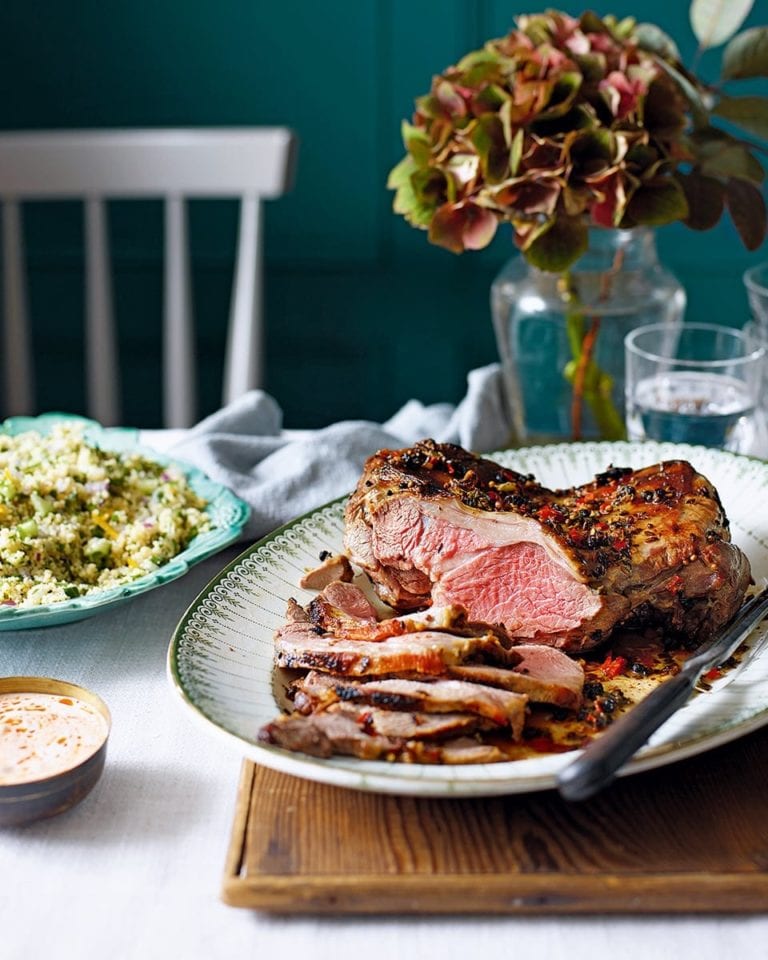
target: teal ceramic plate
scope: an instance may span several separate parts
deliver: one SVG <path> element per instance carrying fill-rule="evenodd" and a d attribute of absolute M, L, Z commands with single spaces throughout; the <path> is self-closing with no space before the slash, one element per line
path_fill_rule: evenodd
<path fill-rule="evenodd" d="M 438 797 L 477 796 L 526 792 L 555 786 L 557 774 L 575 755 L 570 753 L 483 765 L 445 766 L 361 761 L 350 757 L 314 758 L 257 742 L 257 731 L 280 711 L 272 687 L 274 632 L 284 621 L 288 597 L 307 603 L 312 594 L 297 587 L 303 570 L 316 565 L 320 550 L 339 551 L 342 541 L 344 501 L 337 501 L 294 521 L 248 549 L 205 588 L 180 622 L 169 649 L 169 673 L 172 684 L 193 716 L 243 754 L 267 767 L 321 782 L 364 790 Z M 733 540 L 748 554 L 756 581 L 768 578 L 768 463 L 701 447 L 652 443 L 599 442 L 535 447 L 493 455 L 497 460 L 524 473 L 530 472 L 551 488 L 586 482 L 610 465 L 641 467 L 664 459 L 685 458 L 716 485 L 731 522 Z M 622 773 L 630 773 L 669 763 L 722 744 L 768 723 L 768 650 L 753 657 L 737 675 L 713 682 L 711 691 L 695 696 L 667 722 Z M 753 634 L 753 644 L 768 632 L 766 624 Z"/>
<path fill-rule="evenodd" d="M 96 591 L 84 597 L 44 605 L 25 607 L 0 606 L 0 631 L 59 625 L 91 616 L 111 608 L 135 596 L 174 580 L 185 574 L 190 566 L 217 552 L 238 538 L 249 515 L 249 507 L 228 489 L 210 479 L 201 471 L 190 464 L 167 457 L 139 444 L 137 430 L 126 428 L 104 428 L 94 421 L 74 415 L 51 413 L 35 417 L 13 417 L 0 424 L 0 432 L 13 435 L 32 430 L 46 436 L 57 422 L 75 422 L 83 424 L 85 441 L 102 448 L 119 453 L 137 452 L 162 465 L 173 465 L 184 474 L 193 490 L 207 501 L 206 511 L 212 520 L 211 529 L 196 536 L 187 548 L 158 570 L 128 583 L 108 589 Z"/>

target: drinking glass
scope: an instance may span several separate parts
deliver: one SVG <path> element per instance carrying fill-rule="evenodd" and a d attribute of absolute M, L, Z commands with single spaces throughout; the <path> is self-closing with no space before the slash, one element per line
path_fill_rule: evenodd
<path fill-rule="evenodd" d="M 765 348 L 761 339 L 751 330 L 704 323 L 686 323 L 675 329 L 660 323 L 637 328 L 625 337 L 626 389 L 626 424 L 630 441 L 647 439 L 698 444 L 741 453 L 762 453 L 765 430 L 758 408 L 764 372 Z"/>
<path fill-rule="evenodd" d="M 754 321 L 763 340 L 768 341 L 768 263 L 763 263 L 748 269 L 743 275 L 743 279 L 747 292 L 748 299 Z"/>

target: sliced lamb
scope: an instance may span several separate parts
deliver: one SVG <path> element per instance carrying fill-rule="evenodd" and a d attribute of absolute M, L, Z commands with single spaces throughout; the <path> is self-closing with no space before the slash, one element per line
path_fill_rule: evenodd
<path fill-rule="evenodd" d="M 486 719 L 499 726 L 510 726 L 514 740 L 520 738 L 525 718 L 527 697 L 513 692 L 459 680 L 431 680 L 419 681 L 396 678 L 366 681 L 346 679 L 312 671 L 295 684 L 294 706 L 301 712 L 308 712 L 338 700 L 346 702 L 362 703 L 395 711 L 418 711 L 430 713 L 470 713 Z"/>
<path fill-rule="evenodd" d="M 310 622 L 292 621 L 279 630 L 276 637 L 276 662 L 279 667 L 299 669 L 315 669 L 338 674 L 355 676 L 406 673 L 433 675 L 444 674 L 448 667 L 479 657 L 498 663 L 514 664 L 518 659 L 514 653 L 503 646 L 498 637 L 491 633 L 480 636 L 461 636 L 432 631 L 424 631 L 390 638 L 376 642 L 342 639 L 319 635 Z"/>
<path fill-rule="evenodd" d="M 498 747 L 484 744 L 467 736 L 439 742 L 408 740 L 365 733 L 351 717 L 339 713 L 321 712 L 307 716 L 298 715 L 280 716 L 259 731 L 259 738 L 262 742 L 324 758 L 337 754 L 349 755 L 368 760 L 380 759 L 432 763 L 446 763 L 456 764 L 497 762 L 506 758 Z"/>
<path fill-rule="evenodd" d="M 522 659 L 511 669 L 485 664 L 461 665 L 449 668 L 450 675 L 477 684 L 484 684 L 526 695 L 533 702 L 550 704 L 573 710 L 581 706 L 585 676 L 582 666 L 558 649 L 538 644 L 520 644 L 512 648 Z"/>
<path fill-rule="evenodd" d="M 368 734 L 350 717 L 338 713 L 322 712 L 307 717 L 295 714 L 283 715 L 261 728 L 257 736 L 260 741 L 279 746 L 285 749 L 325 758 L 338 754 L 355 756 L 361 759 L 375 759 L 390 754 L 394 756 L 402 750 L 402 743 L 390 738 Z"/>
<path fill-rule="evenodd" d="M 337 713 L 350 718 L 367 733 L 392 738 L 407 740 L 426 740 L 445 739 L 451 736 L 471 734 L 485 726 L 491 725 L 476 715 L 459 712 L 433 714 L 422 712 L 389 710 L 367 705 L 340 702 L 330 706 L 325 712 Z"/>
<path fill-rule="evenodd" d="M 301 623 L 310 624 L 310 618 L 308 612 L 292 597 L 287 600 L 286 617 L 286 625 Z"/>
<path fill-rule="evenodd" d="M 337 638 L 378 641 L 394 636 L 427 630 L 446 630 L 471 633 L 488 633 L 487 626 L 481 630 L 467 629 L 466 613 L 463 608 L 456 606 L 434 607 L 419 612 L 381 620 L 375 619 L 375 609 L 372 616 L 363 617 L 349 612 L 349 607 L 343 609 L 334 603 L 327 589 L 311 601 L 306 609 L 309 620 L 320 630 Z"/>
<path fill-rule="evenodd" d="M 451 765 L 492 763 L 499 762 L 507 759 L 504 753 L 497 746 L 480 742 L 471 738 L 464 737 L 441 744 L 439 757 L 431 761 Z"/>
<path fill-rule="evenodd" d="M 470 620 L 502 626 L 511 637 L 578 651 L 598 645 L 620 624 L 659 621 L 693 638 L 715 629 L 735 612 L 750 582 L 750 567 L 744 554 L 730 542 L 728 523 L 714 487 L 686 461 L 669 461 L 639 470 L 612 468 L 581 487 L 551 492 L 532 479 L 451 445 L 425 441 L 405 450 L 384 450 L 370 458 L 346 510 L 345 547 L 350 558 L 370 575 L 384 601 L 405 612 L 425 606 L 457 604 L 466 608 Z"/>
<path fill-rule="evenodd" d="M 367 622 L 377 622 L 377 614 L 373 605 L 360 587 L 355 584 L 336 580 L 327 584 L 319 595 L 311 601 L 309 612 L 312 620 L 323 617 L 322 611 L 326 611 L 341 620 L 348 619 Z M 317 606 L 317 612 L 313 617 L 312 608 L 313 604 Z"/>
<path fill-rule="evenodd" d="M 310 589 L 321 590 L 333 581 L 350 582 L 353 578 L 353 571 L 348 559 L 342 554 L 327 554 L 322 557 L 321 565 L 306 572 L 299 582 L 299 586 L 304 589 Z"/>

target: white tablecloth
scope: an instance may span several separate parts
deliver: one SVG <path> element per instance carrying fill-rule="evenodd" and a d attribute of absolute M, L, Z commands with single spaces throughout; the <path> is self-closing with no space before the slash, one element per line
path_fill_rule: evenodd
<path fill-rule="evenodd" d="M 218 897 L 230 831 L 241 759 L 188 715 L 165 679 L 166 650 L 175 625 L 196 594 L 238 550 L 232 549 L 195 567 L 186 577 L 97 617 L 62 627 L 0 634 L 0 673 L 46 675 L 81 683 L 101 694 L 112 710 L 113 724 L 105 773 L 91 795 L 71 812 L 39 824 L 0 832 L 0 960 L 99 958 L 138 960 L 254 957 L 359 958 L 439 957 L 443 960 L 503 957 L 581 960 L 617 955 L 623 960 L 693 957 L 700 960 L 767 957 L 768 917 L 703 917 L 375 918 L 280 918 L 225 906 Z"/>

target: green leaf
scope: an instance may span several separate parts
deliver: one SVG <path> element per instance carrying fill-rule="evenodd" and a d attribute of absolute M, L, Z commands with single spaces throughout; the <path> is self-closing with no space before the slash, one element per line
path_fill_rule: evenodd
<path fill-rule="evenodd" d="M 554 221 L 549 229 L 539 235 L 523 253 L 527 261 L 542 270 L 559 273 L 564 271 L 586 252 L 588 245 L 588 228 L 582 218 L 560 216 Z"/>
<path fill-rule="evenodd" d="M 525 254 L 528 249 L 536 240 L 550 229 L 554 223 L 554 219 L 541 218 L 533 221 L 513 221 L 514 225 L 514 240 L 519 249 Z"/>
<path fill-rule="evenodd" d="M 587 209 L 592 198 L 592 193 L 588 187 L 577 187 L 568 185 L 562 190 L 563 205 L 567 215 L 576 217 L 584 213 Z"/>
<path fill-rule="evenodd" d="M 752 184 L 743 180 L 731 179 L 727 184 L 725 198 L 732 219 L 746 248 L 751 251 L 759 248 L 765 238 L 768 225 L 766 217 L 766 208 L 763 196 L 760 190 Z"/>
<path fill-rule="evenodd" d="M 500 55 L 494 50 L 485 47 L 480 49 L 472 51 L 462 57 L 457 66 L 459 70 L 464 71 L 471 69 L 479 65 L 483 65 L 489 62 L 497 66 L 500 61 Z"/>
<path fill-rule="evenodd" d="M 636 176 L 643 175 L 647 177 L 654 176 L 662 162 L 658 150 L 646 143 L 640 142 L 630 147 L 626 154 L 625 160 L 628 171 Z"/>
<path fill-rule="evenodd" d="M 430 93 L 416 98 L 415 103 L 418 112 L 427 118 L 438 118 L 444 115 L 444 111 L 440 102 L 434 94 Z"/>
<path fill-rule="evenodd" d="M 458 92 L 457 85 L 448 81 L 443 79 L 436 83 L 434 90 L 435 97 L 442 108 L 443 112 L 454 118 L 458 118 L 463 117 L 466 113 L 466 105 L 461 93 Z"/>
<path fill-rule="evenodd" d="M 720 180 L 706 176 L 694 171 L 690 174 L 677 173 L 677 179 L 682 188 L 688 203 L 689 213 L 685 221 L 686 225 L 695 230 L 708 230 L 716 225 L 723 213 L 725 188 Z"/>
<path fill-rule="evenodd" d="M 734 177 L 760 184 L 764 179 L 765 173 L 761 164 L 753 155 L 747 145 L 737 140 L 725 131 L 710 127 L 692 134 L 690 143 L 696 155 L 701 172 L 706 175 L 718 177 Z"/>
<path fill-rule="evenodd" d="M 425 228 L 429 226 L 436 210 L 445 193 L 445 176 L 440 171 L 429 168 L 419 168 L 408 154 L 390 173 L 387 184 L 390 189 L 396 189 L 393 205 L 394 212 L 403 215 L 410 224 L 419 228 Z"/>
<path fill-rule="evenodd" d="M 394 212 L 403 215 L 410 225 L 425 230 L 430 224 L 435 211 L 434 207 L 420 201 L 410 185 L 397 188 L 393 204 Z"/>
<path fill-rule="evenodd" d="M 509 170 L 512 177 L 516 176 L 520 163 L 522 155 L 524 140 L 524 131 L 520 127 L 516 132 L 512 140 L 510 155 Z"/>
<path fill-rule="evenodd" d="M 523 17 L 525 22 L 522 28 L 526 36 L 537 46 L 547 43 L 551 41 L 551 34 L 550 25 L 544 15 L 534 15 L 527 16 Z"/>
<path fill-rule="evenodd" d="M 583 77 L 585 83 L 597 83 L 606 76 L 606 59 L 604 54 L 591 52 L 586 54 L 574 54 L 573 58 L 581 70 Z"/>
<path fill-rule="evenodd" d="M 426 229 L 431 222 L 435 211 L 435 207 L 422 202 L 409 185 L 398 188 L 395 196 L 393 206 L 394 212 L 403 215 L 409 224 L 420 229 Z"/>
<path fill-rule="evenodd" d="M 642 183 L 634 193 L 628 205 L 627 211 L 630 218 L 635 222 L 643 225 L 658 226 L 684 219 L 688 216 L 689 211 L 686 197 L 679 183 L 670 177 L 659 177 Z"/>
<path fill-rule="evenodd" d="M 663 58 L 656 55 L 655 60 L 659 66 L 663 69 L 676 85 L 689 104 L 694 122 L 694 126 L 698 128 L 706 126 L 708 122 L 708 110 L 701 93 L 694 84 L 680 71 L 674 67 Z"/>
<path fill-rule="evenodd" d="M 643 124 L 653 137 L 663 140 L 677 140 L 681 131 L 687 126 L 687 104 L 674 80 L 668 74 L 660 74 L 650 85 L 643 104 Z"/>
<path fill-rule="evenodd" d="M 497 184 L 503 181 L 509 174 L 510 156 L 510 150 L 507 145 L 502 122 L 495 114 L 484 114 L 477 120 L 470 136 L 471 141 L 479 156 L 481 169 L 486 182 L 490 184 Z"/>
<path fill-rule="evenodd" d="M 762 139 L 768 139 L 768 99 L 758 96 L 747 96 L 739 98 L 722 97 L 714 109 L 715 114 L 728 120 L 752 134 Z"/>
<path fill-rule="evenodd" d="M 546 120 L 563 116 L 570 108 L 581 86 L 582 80 L 581 74 L 576 72 L 565 72 L 560 74 L 554 86 L 548 103 L 545 109 L 539 113 L 537 119 Z"/>
<path fill-rule="evenodd" d="M 453 183 L 443 170 L 428 167 L 415 170 L 410 178 L 413 189 L 418 199 L 428 205 L 435 207 L 444 202 Z"/>
<path fill-rule="evenodd" d="M 426 165 L 430 159 L 431 149 L 431 145 L 428 133 L 424 128 L 415 126 L 404 120 L 401 125 L 401 133 L 403 142 L 410 155 L 411 155 L 419 166 Z"/>
<path fill-rule="evenodd" d="M 600 33 L 611 34 L 610 26 L 593 11 L 589 10 L 582 13 L 580 20 L 580 27 L 583 32 L 588 33 Z"/>
<path fill-rule="evenodd" d="M 626 17 L 617 22 L 613 16 L 609 15 L 605 18 L 611 28 L 614 35 L 623 40 L 627 40 L 631 38 L 637 28 L 637 20 L 633 17 Z"/>
<path fill-rule="evenodd" d="M 418 169 L 416 164 L 410 155 L 406 155 L 389 173 L 386 186 L 390 189 L 396 189 L 409 181 L 412 174 Z"/>
<path fill-rule="evenodd" d="M 576 130 L 580 130 L 598 126 L 594 108 L 588 104 L 573 103 L 566 113 L 550 119 L 535 119 L 528 126 L 529 132 L 546 139 L 556 138 L 561 134 L 566 135 Z"/>
<path fill-rule="evenodd" d="M 690 11 L 690 22 L 701 49 L 715 47 L 725 42 L 735 34 L 751 11 L 755 0 L 692 0 Z"/>
<path fill-rule="evenodd" d="M 570 157 L 573 163 L 573 170 L 575 177 L 580 178 L 596 175 L 605 170 L 612 164 L 616 155 L 616 138 L 610 130 L 603 128 L 592 128 L 578 133 L 574 138 L 570 148 Z"/>
<path fill-rule="evenodd" d="M 472 88 L 478 88 L 485 84 L 498 78 L 501 56 L 495 51 L 484 48 L 470 53 L 461 59 L 457 65 L 462 74 L 461 79 L 462 85 Z"/>
<path fill-rule="evenodd" d="M 681 58 L 677 45 L 669 35 L 653 23 L 639 23 L 635 29 L 634 36 L 640 48 L 658 55 L 668 60 L 679 62 Z"/>
<path fill-rule="evenodd" d="M 479 115 L 483 113 L 498 113 L 510 99 L 509 94 L 500 87 L 493 84 L 488 84 L 484 88 L 474 95 L 472 101 L 474 113 Z"/>
<path fill-rule="evenodd" d="M 757 27 L 745 31 L 732 39 L 723 52 L 722 75 L 723 80 L 768 76 L 768 27 Z"/>

